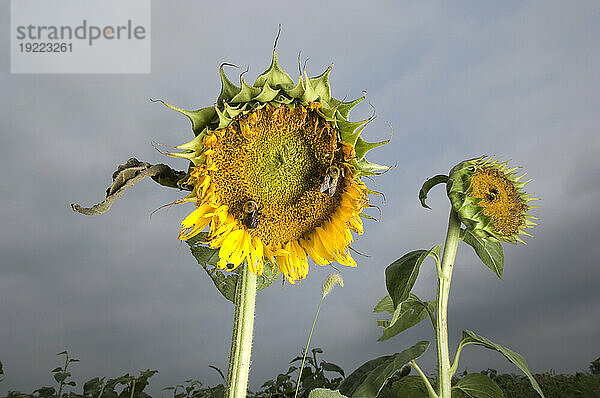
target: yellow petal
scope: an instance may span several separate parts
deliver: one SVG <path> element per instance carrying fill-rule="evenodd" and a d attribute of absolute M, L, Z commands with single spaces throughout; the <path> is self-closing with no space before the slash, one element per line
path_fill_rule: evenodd
<path fill-rule="evenodd" d="M 333 256 L 327 252 L 320 241 L 317 237 L 314 231 L 306 241 L 308 245 L 304 246 L 306 248 L 315 262 L 320 265 L 324 265 L 328 264 L 333 260 Z M 321 260 L 322 261 L 317 261 L 317 258 Z"/>
<path fill-rule="evenodd" d="M 331 256 L 332 256 L 336 253 L 336 249 L 331 240 L 331 237 L 326 234 L 325 230 L 321 227 L 316 227 L 315 230 L 316 234 L 315 235 L 316 238 L 315 241 L 320 241 L 326 252 Z"/>
<path fill-rule="evenodd" d="M 360 217 L 358 216 L 357 216 L 350 219 L 349 222 L 354 231 L 358 233 L 359 234 L 363 234 L 364 231 L 362 221 Z"/>
<path fill-rule="evenodd" d="M 338 253 L 336 256 L 335 260 L 339 263 L 343 265 L 352 267 L 356 267 L 356 263 L 352 257 L 347 252 L 345 253 Z"/>
<path fill-rule="evenodd" d="M 254 274 L 258 275 L 262 274 L 264 268 L 263 257 L 264 254 L 263 249 L 263 245 L 261 239 L 257 237 L 252 237 L 251 259 L 249 262 L 249 266 L 251 270 Z"/>
<path fill-rule="evenodd" d="M 237 251 L 240 246 L 242 239 L 244 231 L 242 230 L 236 230 L 231 232 L 227 235 L 223 241 L 219 251 L 219 255 L 221 259 L 229 260 L 232 255 Z"/>

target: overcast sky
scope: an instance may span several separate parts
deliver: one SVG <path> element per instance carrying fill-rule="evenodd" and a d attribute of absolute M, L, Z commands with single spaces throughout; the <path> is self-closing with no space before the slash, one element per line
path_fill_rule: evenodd
<path fill-rule="evenodd" d="M 533 213 L 542 220 L 526 246 L 505 246 L 505 269 L 503 282 L 477 261 L 469 246 L 459 247 L 449 307 L 449 327 L 452 352 L 463 329 L 470 329 L 524 355 L 533 372 L 584 370 L 600 353 L 600 246 L 595 242 L 600 233 L 600 78 L 600 4 L 596 1 L 413 2 L 393 1 L 365 2 L 212 2 L 204 1 L 152 2 L 152 74 L 143 75 L 10 75 L 8 51 L 9 1 L 0 0 L 1 61 L 0 66 L 0 165 L 0 355 L 6 374 L 0 393 L 13 389 L 25 391 L 53 383 L 49 371 L 59 364 L 55 354 L 65 349 L 82 361 L 71 370 L 79 383 L 96 376 L 113 377 L 149 368 L 160 370 L 151 383 L 153 393 L 192 377 L 214 385 L 221 380 L 208 364 L 227 369 L 233 312 L 232 304 L 223 298 L 177 237 L 179 223 L 194 206 L 178 206 L 149 215 L 154 209 L 181 197 L 181 193 L 145 180 L 127 192 L 106 215 L 89 217 L 72 213 L 70 202 L 90 205 L 102 199 L 114 168 L 131 157 L 184 170 L 185 162 L 165 158 L 150 146 L 152 140 L 177 146 L 193 137 L 187 120 L 148 99 L 160 98 L 182 107 L 197 108 L 213 104 L 219 92 L 218 67 L 223 61 L 249 66 L 248 81 L 267 68 L 278 22 L 283 25 L 278 47 L 280 63 L 295 79 L 298 51 L 308 60 L 308 73 L 318 75 L 333 61 L 332 92 L 338 98 L 355 98 L 365 89 L 378 117 L 364 132 L 367 140 L 385 139 L 393 125 L 393 142 L 369 154 L 378 163 L 399 165 L 396 169 L 366 184 L 388 196 L 381 223 L 366 222 L 366 232 L 354 246 L 371 257 L 357 259 L 357 269 L 342 269 L 345 287 L 334 290 L 324 304 L 311 345 L 325 348 L 324 359 L 341 365 L 348 373 L 367 360 L 407 348 L 420 340 L 434 338 L 427 322 L 381 344 L 372 308 L 385 294 L 384 268 L 408 251 L 432 246 L 444 240 L 449 204 L 441 187 L 429 193 L 431 210 L 421 209 L 416 195 L 425 178 L 447 171 L 462 159 L 493 153 L 524 167 L 532 179 L 527 191 L 542 199 Z M 331 269 L 312 266 L 307 279 L 297 286 L 275 284 L 258 295 L 250 386 L 254 389 L 283 370 L 304 345 L 320 298 L 320 286 Z M 518 373 L 501 355 L 469 346 L 461 358 L 460 370 L 495 369 Z M 435 298 L 434 266 L 427 262 L 415 287 L 421 298 Z M 429 372 L 435 371 L 432 347 L 419 363 Z M 355 119 L 370 115 L 372 109 L 365 102 L 350 115 Z"/>

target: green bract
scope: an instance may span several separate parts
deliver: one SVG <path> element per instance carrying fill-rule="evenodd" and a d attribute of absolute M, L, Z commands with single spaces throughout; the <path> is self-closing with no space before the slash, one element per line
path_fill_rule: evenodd
<path fill-rule="evenodd" d="M 517 176 L 518 167 L 509 168 L 506 161 L 501 163 L 496 159 L 483 156 L 478 158 L 464 161 L 455 166 L 449 173 L 447 187 L 447 193 L 453 207 L 465 227 L 476 235 L 484 239 L 511 242 L 509 243 L 523 242 L 518 235 L 532 236 L 524 230 L 534 226 L 533 217 L 526 213 L 530 209 L 529 202 L 537 200 L 524 192 L 523 188 L 529 181 L 521 181 L 525 174 Z"/>
<path fill-rule="evenodd" d="M 297 103 L 307 106 L 314 101 L 320 103 L 319 111 L 326 121 L 331 122 L 338 131 L 339 140 L 353 146 L 356 156 L 351 163 L 355 168 L 357 177 L 378 174 L 389 169 L 388 167 L 366 161 L 365 155 L 368 151 L 385 144 L 390 140 L 373 143 L 366 142 L 360 136 L 365 126 L 372 118 L 368 118 L 360 121 L 349 121 L 348 117 L 352 108 L 366 98 L 363 96 L 347 102 L 336 99 L 331 96 L 329 77 L 332 67 L 331 65 L 319 76 L 309 78 L 304 70 L 297 83 L 278 65 L 277 54 L 274 50 L 270 67 L 257 78 L 253 85 L 248 85 L 241 75 L 239 88 L 229 80 L 224 72 L 223 67 L 232 64 L 222 64 L 219 71 L 222 86 L 216 105 L 203 108 L 194 111 L 182 109 L 163 102 L 167 106 L 187 116 L 190 120 L 196 138 L 188 143 L 176 147 L 184 152 L 169 154 L 173 156 L 188 159 L 197 167 L 205 162 L 203 151 L 203 137 L 215 130 L 229 126 L 233 120 L 263 107 L 268 103 L 277 107 L 284 105 L 293 108 Z"/>

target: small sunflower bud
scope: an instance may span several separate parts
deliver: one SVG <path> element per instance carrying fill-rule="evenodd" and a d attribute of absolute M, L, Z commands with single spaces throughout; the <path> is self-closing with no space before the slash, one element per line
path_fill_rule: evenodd
<path fill-rule="evenodd" d="M 518 235 L 532 236 L 523 230 L 534 227 L 533 217 L 526 213 L 530 208 L 529 203 L 536 199 L 525 193 L 522 188 L 530 181 L 520 182 L 525 174 L 516 177 L 518 167 L 512 168 L 507 168 L 507 162 L 499 163 L 498 159 L 481 157 L 461 162 L 450 171 L 447 187 L 447 193 L 454 209 L 467 229 L 484 239 L 503 241 L 512 243 L 523 242 Z"/>

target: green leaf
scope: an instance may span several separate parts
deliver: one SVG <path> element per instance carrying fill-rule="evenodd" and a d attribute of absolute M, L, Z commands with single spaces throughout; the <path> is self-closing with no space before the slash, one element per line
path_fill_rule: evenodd
<path fill-rule="evenodd" d="M 140 378 L 144 378 L 145 379 L 149 378 L 158 373 L 158 371 L 156 370 L 152 370 L 148 369 L 145 371 L 141 371 L 140 374 Z"/>
<path fill-rule="evenodd" d="M 225 387 L 223 384 L 219 384 L 217 385 L 209 388 L 210 391 L 212 395 L 211 394 L 211 398 L 213 397 L 216 398 L 224 398 L 225 394 Z"/>
<path fill-rule="evenodd" d="M 223 69 L 224 66 L 230 66 L 235 67 L 233 64 L 224 63 L 219 67 L 219 71 L 221 82 L 221 91 L 217 100 L 217 104 L 220 106 L 223 106 L 225 102 L 229 102 L 233 97 L 238 94 L 241 88 L 234 85 L 227 77 Z"/>
<path fill-rule="evenodd" d="M 58 372 L 54 374 L 54 378 L 58 383 L 63 382 L 66 378 L 70 376 L 70 373 L 68 372 Z"/>
<path fill-rule="evenodd" d="M 341 394 L 338 390 L 335 391 L 323 388 L 317 388 L 312 390 L 309 394 L 308 398 L 347 398 L 346 396 Z"/>
<path fill-rule="evenodd" d="M 234 302 L 236 285 L 238 276 L 237 273 L 231 272 L 226 273 L 221 270 L 217 269 L 217 263 L 219 259 L 219 250 L 204 246 L 200 243 L 204 237 L 203 233 L 186 241 L 190 247 L 192 254 L 196 259 L 198 263 L 202 266 L 212 280 L 215 286 L 224 297 L 229 301 Z"/>
<path fill-rule="evenodd" d="M 343 376 L 345 376 L 345 374 L 342 368 L 335 364 L 323 361 L 321 363 L 321 367 L 326 371 L 336 372 L 342 375 Z"/>
<path fill-rule="evenodd" d="M 390 139 L 378 142 L 372 142 L 374 143 L 367 142 L 359 136 L 355 144 L 355 151 L 356 155 L 359 160 L 363 159 L 367 152 L 373 149 L 386 144 L 390 142 Z"/>
<path fill-rule="evenodd" d="M 345 394 L 350 394 L 356 390 L 356 389 L 368 375 L 368 374 L 382 364 L 387 362 L 394 357 L 391 355 L 383 356 L 369 361 L 365 363 L 358 368 L 347 377 L 342 382 L 339 386 L 340 391 Z"/>
<path fill-rule="evenodd" d="M 257 293 L 268 287 L 275 281 L 279 275 L 279 273 L 273 271 L 273 267 L 270 263 L 266 263 L 264 267 L 263 273 L 257 276 Z"/>
<path fill-rule="evenodd" d="M 324 102 L 329 102 L 331 99 L 331 90 L 329 80 L 329 74 L 331 73 L 333 65 L 330 65 L 321 75 L 311 78 L 310 77 L 308 81 L 316 93 L 320 98 Z"/>
<path fill-rule="evenodd" d="M 278 64 L 278 59 L 277 54 L 275 50 L 273 50 L 272 62 L 269 68 L 264 72 L 258 76 L 254 84 L 255 87 L 261 87 L 267 83 L 272 87 L 286 88 L 293 87 L 294 84 L 292 79 L 287 72 L 284 71 Z"/>
<path fill-rule="evenodd" d="M 419 192 L 419 199 L 421 203 L 422 207 L 430 209 L 430 208 L 425 202 L 427 198 L 428 192 L 435 186 L 443 183 L 447 183 L 449 177 L 446 175 L 437 175 L 425 181 L 421 188 Z"/>
<path fill-rule="evenodd" d="M 503 278 L 504 258 L 503 251 L 501 243 L 497 241 L 485 240 L 474 234 L 469 230 L 465 230 L 463 240 L 474 249 L 481 261 L 489 268 L 501 279 Z"/>
<path fill-rule="evenodd" d="M 171 109 L 176 111 L 188 117 L 192 125 L 192 129 L 195 135 L 198 136 L 206 126 L 210 124 L 214 120 L 216 116 L 216 108 L 212 106 L 207 107 L 196 110 L 188 110 L 171 105 L 160 99 L 155 100 L 153 99 L 149 99 L 153 102 L 159 102 Z"/>
<path fill-rule="evenodd" d="M 429 398 L 429 394 L 425 385 L 423 381 L 420 376 L 407 376 L 392 384 L 392 389 L 395 398 Z"/>
<path fill-rule="evenodd" d="M 452 389 L 452 398 L 504 398 L 504 394 L 498 385 L 486 375 L 479 373 L 474 373 L 467 375 L 460 380 L 458 382 Z"/>
<path fill-rule="evenodd" d="M 421 322 L 429 315 L 423 303 L 415 296 L 411 294 L 408 299 L 405 300 L 398 305 L 395 310 L 392 318 L 388 325 L 384 326 L 384 330 L 382 335 L 377 341 L 384 341 Z"/>
<path fill-rule="evenodd" d="M 245 263 L 239 267 L 232 271 L 225 271 L 217 268 L 217 263 L 219 259 L 219 250 L 206 247 L 203 243 L 206 238 L 205 234 L 199 234 L 185 242 L 190 246 L 192 254 L 200 265 L 205 269 L 215 286 L 224 297 L 234 303 L 235 289 L 241 267 L 246 266 Z M 263 273 L 257 277 L 257 292 L 267 288 L 277 278 L 278 274 L 274 272 L 270 264 L 265 264 Z"/>
<path fill-rule="evenodd" d="M 53 373 L 62 371 L 62 367 L 58 367 L 54 368 L 51 372 Z"/>
<path fill-rule="evenodd" d="M 383 387 L 387 380 L 391 377 L 405 365 L 411 361 L 421 356 L 427 349 L 430 343 L 427 341 L 421 341 L 408 349 L 390 356 L 381 357 L 367 362 L 357 369 L 340 384 L 339 389 L 343 394 L 353 398 L 372 398 L 376 397 Z"/>
<path fill-rule="evenodd" d="M 97 377 L 96 377 L 85 382 L 83 388 L 83 394 L 87 396 L 92 395 L 97 396 L 99 393 L 103 383 L 103 380 L 102 380 Z"/>
<path fill-rule="evenodd" d="M 349 114 L 352 109 L 366 98 L 364 95 L 363 96 L 351 101 L 346 102 L 337 100 L 332 98 L 332 103 L 334 104 L 342 119 L 348 120 Z"/>
<path fill-rule="evenodd" d="M 38 394 L 39 398 L 54 398 L 56 395 L 56 390 L 52 387 L 43 387 L 38 389 L 37 389 L 33 392 Z"/>
<path fill-rule="evenodd" d="M 411 291 L 416 281 L 419 272 L 420 266 L 427 257 L 432 256 L 437 262 L 439 259 L 439 255 L 442 245 L 438 245 L 429 250 L 418 250 L 408 253 L 387 267 L 385 272 L 386 278 L 386 286 L 395 307 L 400 303 L 408 298 Z"/>
<path fill-rule="evenodd" d="M 532 375 L 523 356 L 509 349 L 495 343 L 484 337 L 480 336 L 469 330 L 463 331 L 463 335 L 458 347 L 457 356 L 465 345 L 473 344 L 480 345 L 486 348 L 497 351 L 507 358 L 512 363 L 515 365 L 526 375 L 535 391 L 543 398 L 545 397 L 539 385 Z"/>
<path fill-rule="evenodd" d="M 103 398 L 117 398 L 120 396 L 111 388 L 106 388 L 103 390 L 102 397 Z"/>
<path fill-rule="evenodd" d="M 384 311 L 390 314 L 390 315 L 394 313 L 394 307 L 393 302 L 389 294 L 388 294 L 374 307 L 373 312 L 378 313 L 384 312 Z"/>
<path fill-rule="evenodd" d="M 378 175 L 391 169 L 391 167 L 386 166 L 377 164 L 370 162 L 364 158 L 359 160 L 356 164 L 360 170 L 362 175 L 368 176 L 369 175 Z"/>

